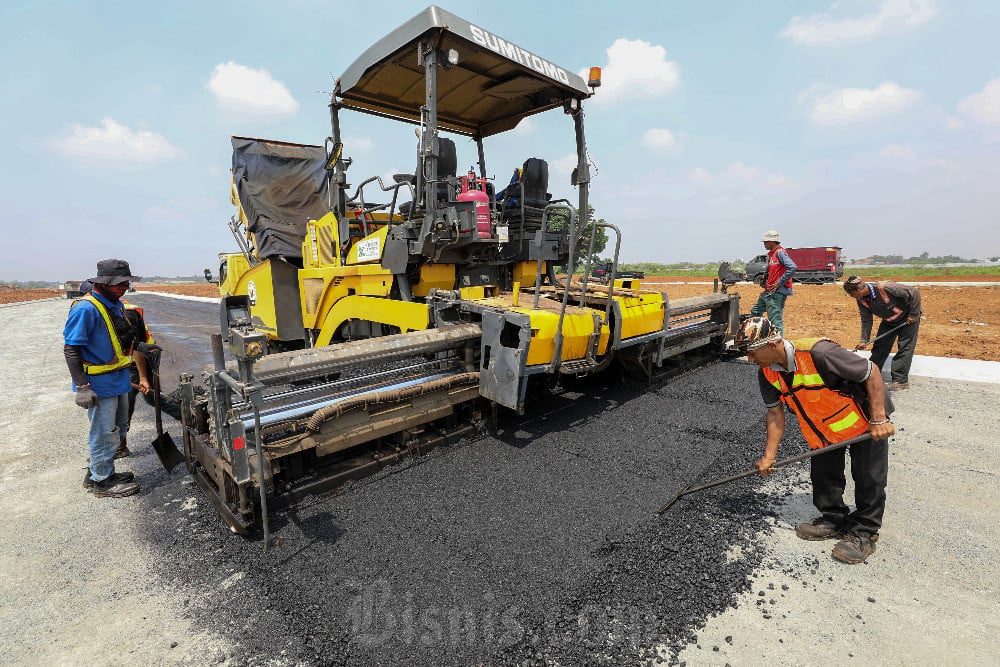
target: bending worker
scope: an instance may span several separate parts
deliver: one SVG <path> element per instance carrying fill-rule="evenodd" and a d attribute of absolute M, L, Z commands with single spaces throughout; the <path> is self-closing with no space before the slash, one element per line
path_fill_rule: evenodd
<path fill-rule="evenodd" d="M 891 351 L 893 343 L 897 341 L 897 352 L 891 364 L 891 381 L 888 386 L 890 390 L 908 389 L 908 377 L 918 336 L 920 318 L 922 313 L 921 296 L 918 288 L 890 281 L 871 283 L 864 282 L 857 276 L 850 276 L 844 283 L 844 290 L 857 301 L 861 322 L 861 337 L 856 350 L 862 349 L 869 344 L 873 322 L 873 314 L 882 318 L 871 351 L 871 361 L 880 372 Z"/>
<path fill-rule="evenodd" d="M 764 281 L 762 293 L 750 312 L 752 316 L 758 317 L 766 313 L 772 324 L 784 335 L 783 320 L 783 310 L 786 299 L 792 294 L 792 279 L 797 267 L 780 244 L 780 234 L 774 230 L 769 230 L 762 237 L 763 244 L 768 253 L 768 260 L 767 271 Z"/>
<path fill-rule="evenodd" d="M 741 324 L 736 342 L 759 367 L 759 387 L 766 409 L 766 441 L 764 455 L 755 463 L 762 476 L 772 472 L 785 429 L 785 407 L 796 415 L 806 441 L 813 450 L 868 433 L 871 437 L 850 445 L 851 471 L 855 486 L 855 511 L 850 511 L 843 498 L 846 486 L 845 469 L 845 448 L 836 449 L 810 458 L 814 505 L 822 515 L 795 528 L 797 536 L 805 540 L 839 539 L 831 555 L 844 563 L 862 563 L 875 549 L 885 507 L 888 458 L 888 438 L 895 433 L 890 417 L 893 407 L 880 375 L 871 362 L 825 338 L 786 341 L 766 318 L 750 317 Z"/>

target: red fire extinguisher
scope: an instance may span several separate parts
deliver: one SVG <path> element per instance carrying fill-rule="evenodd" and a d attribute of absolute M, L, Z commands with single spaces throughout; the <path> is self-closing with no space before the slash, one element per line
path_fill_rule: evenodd
<path fill-rule="evenodd" d="M 471 201 L 475 202 L 476 223 L 478 238 L 493 238 L 489 202 L 489 196 L 486 191 L 486 178 L 477 178 L 474 169 L 470 168 L 468 175 L 459 177 L 461 190 L 457 197 L 457 201 Z"/>

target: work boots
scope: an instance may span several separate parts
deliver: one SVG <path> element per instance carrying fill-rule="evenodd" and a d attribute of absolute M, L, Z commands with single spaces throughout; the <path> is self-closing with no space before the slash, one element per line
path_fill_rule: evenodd
<path fill-rule="evenodd" d="M 857 533 L 853 532 L 845 535 L 843 539 L 835 545 L 832 551 L 832 557 L 847 564 L 858 564 L 863 562 L 876 550 L 877 534 L 871 534 L 864 532 Z"/>
<path fill-rule="evenodd" d="M 795 530 L 797 536 L 802 539 L 812 541 L 819 541 L 823 540 L 843 537 L 842 524 L 836 524 L 822 516 L 814 519 L 807 523 L 799 524 Z"/>
<path fill-rule="evenodd" d="M 135 480 L 134 473 L 125 471 L 127 472 L 116 472 L 111 475 L 115 478 L 119 481 L 129 483 Z M 91 472 L 88 467 L 83 482 L 83 487 L 88 490 L 94 488 L 94 482 L 91 476 Z"/>
<path fill-rule="evenodd" d="M 130 496 L 139 492 L 140 488 L 139 484 L 133 481 L 127 482 L 123 481 L 118 475 L 114 474 L 104 480 L 98 481 L 93 481 L 93 495 L 96 497 L 105 497 L 120 498 Z"/>
<path fill-rule="evenodd" d="M 904 390 L 909 388 L 909 382 L 899 382 L 893 381 L 888 384 L 887 387 L 890 391 Z"/>
<path fill-rule="evenodd" d="M 122 439 L 120 446 L 115 452 L 114 459 L 129 457 L 131 453 L 127 446 L 125 439 Z"/>

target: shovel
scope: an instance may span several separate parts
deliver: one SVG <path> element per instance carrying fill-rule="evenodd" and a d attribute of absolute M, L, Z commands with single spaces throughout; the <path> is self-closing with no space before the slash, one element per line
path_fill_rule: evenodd
<path fill-rule="evenodd" d="M 175 467 L 185 460 L 172 439 L 171 435 L 163 431 L 159 372 L 160 350 L 154 350 L 148 356 L 153 383 L 152 389 L 154 398 L 154 407 L 157 436 L 151 444 L 161 463 L 168 473 Z"/>
<path fill-rule="evenodd" d="M 759 469 L 754 469 L 728 477 L 715 480 L 692 489 L 690 484 L 674 496 L 656 512 L 661 515 L 683 496 L 732 482 L 750 476 L 759 474 Z M 866 433 L 838 443 L 834 443 L 796 456 L 777 461 L 773 464 L 772 469 L 782 467 L 805 459 L 848 446 L 871 437 Z"/>
<path fill-rule="evenodd" d="M 909 322 L 905 322 L 880 334 L 866 343 L 863 344 L 856 347 L 854 351 L 863 350 L 878 340 L 896 331 L 897 331 L 910 324 Z M 922 319 L 922 315 L 916 319 Z"/>

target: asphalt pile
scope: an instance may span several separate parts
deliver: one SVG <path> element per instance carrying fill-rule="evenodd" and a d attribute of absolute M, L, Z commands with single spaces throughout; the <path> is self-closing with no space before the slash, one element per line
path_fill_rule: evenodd
<path fill-rule="evenodd" d="M 682 487 L 749 469 L 762 452 L 764 412 L 756 386 L 756 366 L 726 361 L 676 376 L 641 392 L 628 392 L 612 381 L 578 382 L 532 401 L 527 415 L 503 419 L 498 429 L 351 484 L 338 494 L 312 498 L 271 518 L 273 532 L 283 544 L 265 553 L 261 541 L 232 536 L 191 479 L 144 478 L 150 539 L 167 553 L 161 576 L 190 593 L 190 614 L 232 641 L 237 653 L 211 658 L 255 665 L 321 665 L 616 664 L 673 661 L 679 649 L 693 642 L 706 619 L 733 605 L 763 558 L 754 536 L 769 529 L 775 499 L 759 492 L 757 477 L 682 498 L 662 517 L 654 511 Z M 796 454 L 791 428 L 782 455 Z"/>

